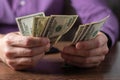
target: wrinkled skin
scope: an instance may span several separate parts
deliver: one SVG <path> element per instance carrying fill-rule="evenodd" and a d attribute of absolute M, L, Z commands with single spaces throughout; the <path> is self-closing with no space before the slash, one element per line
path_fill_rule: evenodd
<path fill-rule="evenodd" d="M 108 53 L 109 49 L 107 44 L 108 40 L 107 36 L 103 33 L 101 32 L 98 33 L 98 34 L 94 39 L 86 41 L 81 41 L 75 44 L 75 46 L 72 45 L 64 47 L 64 48 L 61 54 L 62 58 L 64 59 L 66 63 L 79 67 L 89 68 L 91 67 L 95 67 L 99 65 L 105 58 L 106 54 Z"/>
<path fill-rule="evenodd" d="M 50 43 L 49 39 L 40 37 L 34 37 L 26 36 L 22 36 L 18 33 L 10 33 L 4 36 L 5 37 L 0 38 L 0 56 L 1 60 L 5 63 L 10 67 L 15 70 L 21 70 L 35 66 L 44 55 L 47 50 L 48 52 L 49 46 L 50 48 Z"/>

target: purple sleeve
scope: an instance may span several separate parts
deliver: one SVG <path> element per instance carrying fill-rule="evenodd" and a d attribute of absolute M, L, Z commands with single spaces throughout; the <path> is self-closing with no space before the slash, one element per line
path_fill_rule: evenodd
<path fill-rule="evenodd" d="M 2 5 L 2 1 L 0 0 L 0 11 L 2 11 L 3 7 Z M 0 21 L 2 17 L 3 16 L 3 12 L 0 12 Z"/>
<path fill-rule="evenodd" d="M 13 21 L 15 24 L 15 18 L 13 13 L 7 1 L 8 0 L 0 0 L 0 23 L 2 23 L 13 24 Z"/>
<path fill-rule="evenodd" d="M 105 4 L 104 0 L 70 0 L 72 1 L 72 5 L 75 9 L 77 12 L 77 13 L 81 19 L 81 20 L 83 24 L 91 22 L 97 21 L 107 16 L 108 15 L 110 15 L 109 19 L 107 21 L 104 25 L 101 30 L 102 31 L 108 35 L 112 43 L 110 44 L 113 46 L 117 40 L 118 39 L 119 31 L 118 31 L 119 29 L 118 22 L 115 16 L 107 6 L 105 6 Z"/>

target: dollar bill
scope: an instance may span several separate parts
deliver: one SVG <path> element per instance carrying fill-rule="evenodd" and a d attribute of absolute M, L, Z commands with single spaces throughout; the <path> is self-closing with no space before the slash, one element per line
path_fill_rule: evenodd
<path fill-rule="evenodd" d="M 53 43 L 57 43 L 61 37 L 63 35 L 69 31 L 72 27 L 76 20 L 78 16 L 76 15 L 51 15 L 50 19 L 46 27 L 47 28 L 45 32 L 44 31 L 45 35 L 45 36 L 50 37 L 48 38 L 52 39 L 52 43 L 55 42 Z"/>
<path fill-rule="evenodd" d="M 91 27 L 91 24 L 87 25 L 84 25 L 84 29 L 79 38 L 78 39 L 78 40 L 83 41 L 84 39 L 84 38 Z"/>
<path fill-rule="evenodd" d="M 47 31 L 46 35 L 49 37 L 52 37 L 62 35 L 64 34 L 72 28 L 72 26 L 76 20 L 78 16 L 76 15 L 51 15 L 50 20 L 47 26 L 48 26 L 46 31 Z"/>
<path fill-rule="evenodd" d="M 85 33 L 83 32 L 85 28 L 85 25 L 79 25 L 78 29 L 75 34 L 73 39 L 72 43 L 76 43 L 80 38 L 82 35 L 82 33 Z"/>
<path fill-rule="evenodd" d="M 77 43 L 75 42 L 82 41 L 92 39 L 95 37 L 96 37 L 97 33 L 99 32 L 101 28 L 109 17 L 109 14 L 108 16 L 99 21 L 86 24 L 82 25 L 81 24 L 75 34 L 75 36 L 72 42 L 73 43 Z"/>
<path fill-rule="evenodd" d="M 50 17 L 46 17 L 40 16 L 38 17 L 39 16 L 35 17 L 34 16 L 33 25 L 32 31 L 33 29 L 32 33 L 33 31 L 32 35 L 35 37 L 39 37 L 42 36 L 42 32 L 43 33 L 49 18 Z"/>
<path fill-rule="evenodd" d="M 101 20 L 97 22 L 92 23 L 91 26 L 91 30 L 88 30 L 88 31 L 85 37 L 84 36 L 84 40 L 87 40 L 95 38 L 98 33 L 106 21 L 109 17 L 109 14 L 108 16 Z"/>
<path fill-rule="evenodd" d="M 52 45 L 58 42 L 63 35 L 65 34 L 72 28 L 78 17 L 78 15 L 58 15 L 44 16 L 46 15 L 42 12 L 40 13 L 38 13 L 29 15 L 16 18 L 16 21 L 18 25 L 18 27 L 23 36 L 27 36 L 42 37 L 48 37 L 50 40 Z M 101 28 L 108 18 L 110 16 L 108 16 L 103 19 L 99 21 L 86 24 L 80 25 L 79 26 L 77 31 L 76 32 L 72 41 L 72 43 L 77 43 L 78 41 L 82 41 L 91 39 L 95 37 L 96 37 L 97 33 L 99 32 Z"/>
<path fill-rule="evenodd" d="M 18 25 L 18 27 L 23 36 L 32 36 L 32 30 L 33 22 L 33 18 L 36 16 L 44 16 L 46 15 L 42 12 L 38 13 L 29 15 L 16 18 L 16 21 Z"/>
<path fill-rule="evenodd" d="M 78 17 L 78 15 L 72 15 L 70 20 L 69 21 L 68 25 L 67 26 L 65 30 L 64 28 L 65 32 L 64 30 L 61 35 L 56 39 L 55 44 L 60 40 L 62 36 L 70 30 L 73 26 Z"/>

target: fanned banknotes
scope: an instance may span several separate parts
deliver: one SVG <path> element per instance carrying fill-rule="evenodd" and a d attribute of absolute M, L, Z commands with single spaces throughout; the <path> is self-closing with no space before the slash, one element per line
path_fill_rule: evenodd
<path fill-rule="evenodd" d="M 33 14 L 21 17 L 16 18 L 16 21 L 18 25 L 19 29 L 23 36 L 27 36 L 42 37 L 48 37 L 51 41 L 52 44 L 57 43 L 57 40 L 58 42 L 60 38 L 59 36 L 63 35 L 69 31 L 70 30 L 77 19 L 78 17 L 78 15 L 57 15 L 45 16 L 45 15 L 42 11 L 41 13 Z"/>
<path fill-rule="evenodd" d="M 89 23 L 81 25 L 79 25 L 78 30 L 77 30 L 73 39 L 72 43 L 75 43 L 79 41 L 89 40 L 95 38 L 97 34 L 100 30 L 101 28 L 109 17 L 109 15 L 107 16 L 101 20 L 96 22 Z"/>
<path fill-rule="evenodd" d="M 57 43 L 61 37 L 65 34 L 72 28 L 78 17 L 78 15 L 57 15 L 45 16 L 44 12 L 42 12 L 38 13 L 29 15 L 16 18 L 16 21 L 18 25 L 19 29 L 19 30 L 22 34 L 24 36 L 42 37 L 48 37 L 50 40 L 52 44 Z M 95 37 L 100 30 L 103 25 L 106 21 L 109 16 L 108 16 L 103 19 L 99 21 L 91 23 L 80 25 L 79 25 L 78 29 L 75 34 L 73 40 L 70 42 L 75 43 L 79 41 L 82 41 L 91 39 Z"/>
<path fill-rule="evenodd" d="M 32 31 L 33 23 L 34 17 L 39 16 L 44 16 L 46 15 L 42 12 L 40 13 L 38 13 L 30 15 L 20 17 L 16 18 L 16 21 L 18 25 L 18 27 L 23 36 L 31 36 L 33 32 Z"/>

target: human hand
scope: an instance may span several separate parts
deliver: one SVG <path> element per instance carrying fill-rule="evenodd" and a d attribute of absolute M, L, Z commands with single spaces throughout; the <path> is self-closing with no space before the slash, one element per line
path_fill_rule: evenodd
<path fill-rule="evenodd" d="M 22 36 L 18 33 L 10 33 L 6 35 L 0 39 L 0 56 L 1 60 L 5 63 L 10 67 L 15 70 L 21 70 L 31 67 L 35 66 L 43 56 L 48 49 L 49 49 L 50 45 L 49 43 L 50 43 L 49 39 L 40 37 L 41 38 L 37 37 Z"/>
<path fill-rule="evenodd" d="M 105 58 L 105 57 L 109 50 L 108 45 L 107 46 L 108 39 L 104 33 L 100 32 L 99 32 L 97 36 L 95 36 L 97 37 L 91 40 L 85 41 L 81 41 L 75 44 L 77 45 L 73 46 L 68 46 L 64 48 L 62 53 L 61 54 L 62 58 L 66 61 L 65 62 L 71 65 L 73 65 L 79 67 L 83 67 L 85 68 L 98 66 Z"/>

